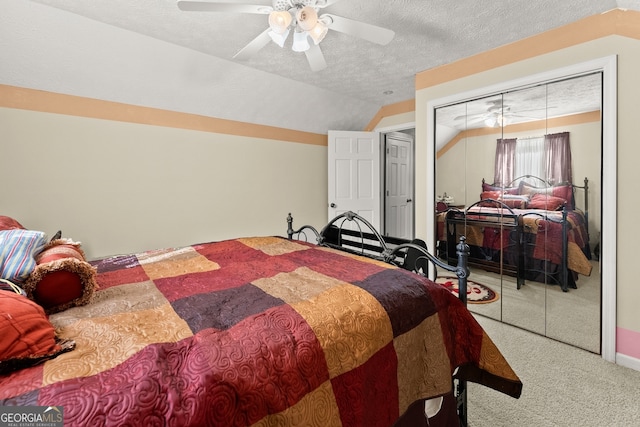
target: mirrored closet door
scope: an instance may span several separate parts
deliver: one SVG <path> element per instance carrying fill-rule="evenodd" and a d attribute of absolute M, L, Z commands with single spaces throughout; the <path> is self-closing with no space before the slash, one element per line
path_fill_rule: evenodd
<path fill-rule="evenodd" d="M 600 349 L 601 323 L 600 319 L 601 289 L 598 247 L 601 224 L 602 127 L 601 123 L 602 73 L 593 73 L 544 83 L 437 108 L 435 112 L 436 170 L 435 176 L 437 247 L 439 256 L 446 259 L 452 256 L 451 245 L 464 233 L 471 248 L 472 266 L 469 309 L 473 312 L 598 353 Z"/>

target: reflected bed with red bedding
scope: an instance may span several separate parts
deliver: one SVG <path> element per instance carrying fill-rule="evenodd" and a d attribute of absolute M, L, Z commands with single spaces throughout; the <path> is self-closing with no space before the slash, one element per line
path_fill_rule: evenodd
<path fill-rule="evenodd" d="M 453 371 L 459 366 L 462 378 L 478 382 L 515 397 L 520 395 L 522 383 L 488 336 L 457 298 L 443 287 L 413 273 L 375 260 L 280 237 L 256 237 L 117 256 L 90 262 L 97 267 L 98 288 L 91 303 L 49 316 L 58 337 L 76 341 L 76 348 L 42 364 L 0 376 L 0 405 L 63 406 L 65 426 L 99 425 L 256 426 L 268 425 L 349 426 L 390 426 L 417 400 L 445 395 L 451 391 Z"/>
<path fill-rule="evenodd" d="M 464 234 L 469 245 L 478 246 L 498 250 L 512 244 L 507 233 L 500 233 L 498 229 L 500 216 L 507 218 L 515 216 L 522 218 L 522 225 L 525 232 L 531 235 L 532 256 L 536 259 L 545 260 L 558 264 L 562 263 L 562 241 L 563 211 L 532 210 L 522 209 L 504 209 L 480 206 L 474 206 L 466 211 L 467 225 L 459 234 Z M 589 276 L 592 267 L 585 252 L 589 253 L 587 225 L 584 214 L 578 210 L 566 211 L 567 233 L 567 240 L 569 248 L 569 265 L 570 269 L 580 274 Z M 446 242 L 445 223 L 446 213 L 439 214 L 438 221 L 439 239 Z M 477 220 L 497 221 L 498 225 L 494 228 L 474 225 Z M 495 215 L 490 217 L 486 214 Z"/>
<path fill-rule="evenodd" d="M 439 257 L 455 262 L 455 245 L 459 236 L 464 235 L 471 249 L 469 264 L 492 272 L 509 274 L 517 277 L 517 289 L 521 288 L 525 280 L 559 284 L 564 292 L 575 287 L 579 275 L 589 276 L 592 271 L 588 213 L 589 180 L 585 177 L 583 186 L 567 183 L 553 185 L 544 179 L 530 175 L 522 175 L 505 186 L 483 183 L 479 201 L 462 210 L 452 209 L 437 213 L 436 220 Z M 574 190 L 581 190 L 584 209 L 578 209 Z"/>

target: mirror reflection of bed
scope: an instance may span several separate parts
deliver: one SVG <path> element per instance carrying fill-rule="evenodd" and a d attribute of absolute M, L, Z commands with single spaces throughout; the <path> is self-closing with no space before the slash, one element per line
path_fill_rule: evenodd
<path fill-rule="evenodd" d="M 576 268 L 582 273 L 568 272 L 577 279 L 565 290 L 551 275 L 533 278 L 527 263 L 524 281 L 518 279 L 503 258 L 509 256 L 506 249 L 496 251 L 498 268 L 472 267 L 470 279 L 494 289 L 500 298 L 491 303 L 469 304 L 473 312 L 600 354 L 600 336 L 601 284 L 598 257 L 593 251 L 599 243 L 601 224 L 601 72 L 585 75 L 486 96 L 436 109 L 436 171 L 435 194 L 454 196 L 459 209 L 463 211 L 481 200 L 484 182 L 500 184 L 500 178 L 519 176 L 534 170 L 533 175 L 547 179 L 549 189 L 561 182 L 554 179 L 555 168 L 567 171 L 567 164 L 561 167 L 557 155 L 536 167 L 536 155 L 522 155 L 523 150 L 543 150 L 545 135 L 568 134 L 570 150 L 569 180 L 575 187 L 583 186 L 583 177 L 588 177 L 588 192 L 574 187 L 573 195 L 575 208 L 588 211 L 585 257 L 586 269 Z M 496 149 L 499 140 L 515 140 L 520 152 L 510 157 L 512 163 L 499 156 L 496 168 Z M 551 251 L 552 240 L 548 234 L 536 236 L 542 251 Z M 500 245 L 507 245 L 509 233 L 500 236 Z M 544 264 L 544 273 L 553 273 L 554 266 Z M 507 187 L 509 180 L 503 179 L 503 187 Z M 565 253 L 564 260 L 571 259 Z"/>

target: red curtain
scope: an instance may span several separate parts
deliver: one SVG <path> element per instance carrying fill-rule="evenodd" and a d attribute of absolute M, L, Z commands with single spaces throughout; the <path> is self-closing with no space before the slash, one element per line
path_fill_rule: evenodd
<path fill-rule="evenodd" d="M 517 138 L 505 139 L 497 139 L 497 143 L 494 167 L 494 184 L 505 186 L 510 183 L 514 178 L 515 153 Z"/>
<path fill-rule="evenodd" d="M 545 135 L 544 164 L 545 162 L 546 177 L 539 177 L 555 185 L 562 183 L 572 183 L 572 162 L 570 144 L 569 132 L 563 132 L 559 133 Z M 515 170 L 516 147 L 517 139 L 513 138 L 505 139 L 502 138 L 497 140 L 494 171 L 494 184 L 506 186 L 513 181 L 515 177 L 515 173 L 523 174 Z"/>
<path fill-rule="evenodd" d="M 547 176 L 547 180 L 551 183 L 555 185 L 562 183 L 572 183 L 572 162 L 569 135 L 569 131 L 555 134 L 545 135 L 545 157 Z"/>

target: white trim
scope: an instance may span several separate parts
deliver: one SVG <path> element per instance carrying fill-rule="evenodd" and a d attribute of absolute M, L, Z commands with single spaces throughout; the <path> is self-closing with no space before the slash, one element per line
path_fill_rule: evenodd
<path fill-rule="evenodd" d="M 384 234 L 386 234 L 386 210 L 385 201 L 386 203 L 385 184 L 384 182 L 386 173 L 386 157 L 385 146 L 383 138 L 387 133 L 400 132 L 405 130 L 412 129 L 415 131 L 416 125 L 415 121 L 378 128 L 377 126 L 372 130 L 380 134 L 380 149 L 381 153 L 380 162 L 380 189 L 381 193 L 380 196 L 381 208 L 380 206 L 381 216 L 380 220 L 382 228 L 378 229 Z M 414 135 L 412 147 L 412 164 L 411 168 L 412 172 L 413 186 L 414 195 L 412 222 L 412 234 L 415 238 L 416 228 L 415 224 L 416 222 L 415 189 L 416 185 L 415 178 L 415 163 L 416 165 L 415 151 L 416 143 Z"/>
<path fill-rule="evenodd" d="M 640 359 L 635 358 L 630 356 L 619 353 L 616 353 L 616 359 L 615 363 L 621 366 L 635 370 L 640 372 Z"/>
<path fill-rule="evenodd" d="M 617 55 L 609 56 L 481 88 L 429 101 L 427 105 L 427 179 L 432 185 L 427 185 L 427 224 L 434 224 L 435 218 L 435 149 L 434 121 L 436 108 L 537 84 L 550 82 L 561 79 L 599 71 L 603 72 L 602 124 L 603 131 L 602 186 L 602 217 L 601 252 L 602 309 L 601 336 L 602 342 L 601 355 L 607 361 L 616 362 L 616 309 L 617 287 L 617 108 Z M 435 248 L 435 231 L 427 227 L 427 242 Z"/>
<path fill-rule="evenodd" d="M 617 58 L 616 54 L 603 58 L 592 60 L 553 70 L 484 87 L 430 101 L 427 105 L 437 108 L 456 103 L 474 100 L 475 99 L 499 94 L 503 92 L 516 90 L 538 84 L 550 83 L 558 80 L 604 70 L 613 62 L 614 70 Z"/>
<path fill-rule="evenodd" d="M 440 100 L 434 100 L 427 103 L 427 148 L 426 171 L 427 184 L 426 187 L 426 222 L 427 226 L 426 235 L 426 239 L 427 247 L 432 248 L 436 248 L 436 239 L 435 226 L 436 222 L 435 213 L 436 212 L 435 175 L 436 150 L 435 143 L 435 109 L 443 105 Z M 432 280 L 436 280 L 436 269 L 429 268 L 430 271 L 429 276 Z"/>
<path fill-rule="evenodd" d="M 416 125 L 414 120 L 414 122 L 412 122 L 396 125 L 389 126 L 381 128 L 376 127 L 376 128 L 372 129 L 382 134 L 410 129 L 415 129 Z"/>
<path fill-rule="evenodd" d="M 605 57 L 601 68 L 603 72 L 603 92 L 602 127 L 603 131 L 602 188 L 602 205 L 600 257 L 602 288 L 602 343 L 601 354 L 604 359 L 615 363 L 617 359 L 616 354 L 617 270 L 617 56 Z"/>

